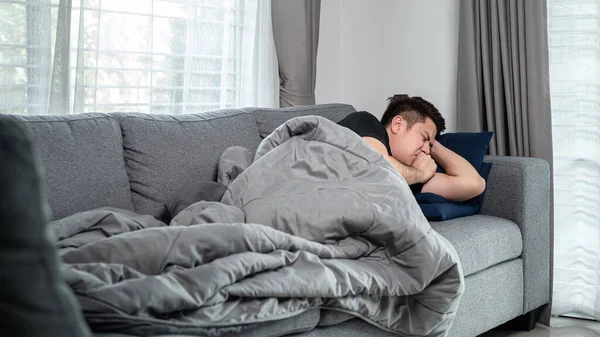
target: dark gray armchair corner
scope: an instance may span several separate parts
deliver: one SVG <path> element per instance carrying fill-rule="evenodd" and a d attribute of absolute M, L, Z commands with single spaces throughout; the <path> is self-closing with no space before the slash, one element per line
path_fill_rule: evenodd
<path fill-rule="evenodd" d="M 42 196 L 38 161 L 28 135 L 24 129 L 13 121 L 0 116 L 0 214 L 0 336 L 37 337 L 51 336 L 72 337 L 81 337 L 92 336 L 79 309 L 75 298 L 67 284 L 61 279 L 58 258 L 45 229 L 47 221 L 45 202 Z"/>

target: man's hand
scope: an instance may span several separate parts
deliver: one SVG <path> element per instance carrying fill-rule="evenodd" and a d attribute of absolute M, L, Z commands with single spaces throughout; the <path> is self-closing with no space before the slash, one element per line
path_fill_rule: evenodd
<path fill-rule="evenodd" d="M 425 183 L 431 179 L 435 175 L 437 167 L 436 163 L 431 156 L 421 152 L 417 157 L 413 163 L 412 167 L 418 170 L 420 174 L 417 182 L 420 183 Z"/>

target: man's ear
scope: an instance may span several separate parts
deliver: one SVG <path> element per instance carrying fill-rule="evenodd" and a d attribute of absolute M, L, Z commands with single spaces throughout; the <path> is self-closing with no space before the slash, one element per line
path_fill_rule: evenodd
<path fill-rule="evenodd" d="M 398 115 L 392 119 L 390 127 L 392 132 L 394 133 L 398 133 L 401 129 L 404 123 L 406 123 L 406 122 L 402 116 Z"/>

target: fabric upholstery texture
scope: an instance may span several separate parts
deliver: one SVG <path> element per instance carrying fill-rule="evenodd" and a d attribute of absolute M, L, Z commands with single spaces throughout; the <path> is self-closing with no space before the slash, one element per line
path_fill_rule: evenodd
<path fill-rule="evenodd" d="M 220 156 L 226 148 L 236 145 L 242 146 L 254 152 L 260 141 L 257 127 L 252 116 L 239 110 L 222 110 L 217 112 L 194 115 L 169 116 L 163 115 L 127 114 L 120 115 L 123 138 L 125 162 L 130 181 L 134 206 L 138 213 L 152 215 L 162 220 L 166 220 L 166 203 L 170 202 L 183 187 L 203 181 L 216 181 L 217 167 Z"/>
<path fill-rule="evenodd" d="M 457 251 L 460 258 L 464 274 L 466 276 L 473 274 L 499 263 L 519 257 L 522 251 L 522 241 L 520 229 L 516 224 L 509 220 L 485 215 L 475 215 L 441 222 L 430 222 L 433 229 L 450 241 Z"/>
<path fill-rule="evenodd" d="M 109 114 L 85 114 L 83 115 L 46 116 L 9 116 L 30 131 L 41 160 L 43 179 L 46 186 L 46 196 L 51 208 L 50 220 L 59 219 L 77 212 L 104 206 L 116 207 L 133 211 L 129 182 L 123 158 L 123 146 L 119 122 Z"/>
<path fill-rule="evenodd" d="M 279 126 L 288 120 L 299 116 L 316 115 L 324 117 L 336 123 L 340 121 L 349 114 L 356 111 L 353 106 L 344 104 L 320 104 L 322 105 L 306 106 L 298 106 L 289 108 L 277 109 L 253 108 L 242 109 L 251 113 L 255 118 L 257 123 L 261 138 L 264 138 Z"/>
<path fill-rule="evenodd" d="M 550 206 L 550 172 L 548 163 L 543 159 L 495 156 L 488 156 L 484 160 L 493 163 L 493 168 L 488 179 L 488 191 L 479 214 L 490 215 L 510 220 L 517 224 L 520 228 L 523 240 L 524 288 L 524 312 L 528 312 L 549 302 L 550 266 L 550 230 L 549 226 Z"/>
<path fill-rule="evenodd" d="M 30 140 L 30 136 L 21 126 L 4 117 L 0 117 L 0 161 L 2 165 L 2 173 L 0 178 L 0 250 L 0 333 L 4 336 L 44 337 L 48 336 L 83 337 L 91 335 L 84 321 L 74 296 L 60 275 L 57 255 L 46 230 L 47 214 L 47 205 L 42 193 L 42 182 L 39 172 L 39 161 Z"/>
<path fill-rule="evenodd" d="M 420 193 L 415 195 L 417 201 L 423 213 L 428 220 L 433 221 L 443 221 L 476 214 L 479 208 L 478 204 L 472 203 L 455 203 L 433 193 Z"/>
<path fill-rule="evenodd" d="M 523 306 L 523 261 L 518 258 L 513 260 L 497 265 L 475 274 L 465 277 L 465 292 L 462 298 L 455 321 L 447 336 L 453 337 L 470 337 L 477 336 L 524 313 L 522 310 Z"/>

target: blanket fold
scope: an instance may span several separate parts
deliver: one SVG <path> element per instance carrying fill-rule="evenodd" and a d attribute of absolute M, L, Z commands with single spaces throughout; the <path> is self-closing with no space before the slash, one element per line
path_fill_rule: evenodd
<path fill-rule="evenodd" d="M 384 330 L 403 336 L 445 336 L 453 321 L 463 290 L 463 277 L 459 259 L 452 245 L 429 226 L 405 181 L 384 158 L 353 132 L 321 117 L 309 116 L 294 118 L 278 128 L 261 143 L 251 163 L 248 152 L 238 148 L 226 151 L 220 161 L 219 176 L 228 188 L 220 202 L 199 201 L 180 212 L 168 225 L 134 213 L 107 208 L 83 212 L 50 225 L 64 263 L 63 273 L 79 299 L 88 322 L 97 330 L 110 330 L 136 334 L 184 333 L 202 336 L 222 336 L 256 330 L 259 326 L 271 329 L 270 323 L 284 324 L 289 320 L 305 317 L 307 312 L 325 310 L 356 316 Z M 299 331 L 297 326 L 290 323 L 290 330 L 278 330 L 277 336 Z M 323 325 L 332 324 L 334 315 L 323 315 Z"/>

